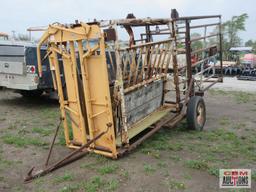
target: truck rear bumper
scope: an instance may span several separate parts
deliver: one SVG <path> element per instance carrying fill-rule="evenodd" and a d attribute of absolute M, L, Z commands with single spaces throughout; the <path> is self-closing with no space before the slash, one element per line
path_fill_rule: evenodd
<path fill-rule="evenodd" d="M 0 72 L 0 85 L 1 87 L 5 87 L 10 89 L 21 90 L 34 90 L 38 89 L 38 75 L 36 74 L 26 74 L 25 76 L 23 75 L 5 74 L 1 74 Z"/>

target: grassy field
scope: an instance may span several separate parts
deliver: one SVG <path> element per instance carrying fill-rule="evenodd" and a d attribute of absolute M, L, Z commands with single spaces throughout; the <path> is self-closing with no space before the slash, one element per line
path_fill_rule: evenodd
<path fill-rule="evenodd" d="M 113 160 L 94 154 L 90 154 L 83 158 L 48 175 L 37 179 L 30 183 L 24 184 L 23 179 L 27 171 L 33 166 L 39 167 L 44 163 L 49 145 L 59 118 L 58 104 L 45 98 L 31 102 L 11 93 L 0 92 L 0 109 L 0 191 L 34 191 L 38 192 L 55 191 L 63 192 L 84 191 L 88 192 L 101 191 L 196 191 L 220 191 L 218 185 L 218 173 L 220 168 L 248 168 L 252 169 L 253 190 L 256 191 L 256 130 L 256 94 L 241 92 L 230 92 L 219 90 L 210 90 L 205 99 L 207 107 L 207 121 L 204 132 L 187 131 L 186 121 L 181 122 L 175 129 L 168 129 L 168 124 L 130 154 L 118 160 Z M 70 151 L 64 145 L 63 132 L 58 138 L 54 151 L 52 162 L 61 158 Z M 240 192 L 249 190 L 236 190 Z"/>

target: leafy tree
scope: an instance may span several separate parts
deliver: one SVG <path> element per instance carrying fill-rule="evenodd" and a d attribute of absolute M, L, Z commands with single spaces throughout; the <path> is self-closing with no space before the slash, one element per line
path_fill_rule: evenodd
<path fill-rule="evenodd" d="M 249 41 L 245 42 L 245 46 L 252 47 L 255 54 L 256 50 L 256 41 L 251 40 L 247 40 Z"/>
<path fill-rule="evenodd" d="M 224 34 L 223 43 L 223 47 L 224 55 L 228 60 L 229 53 L 228 52 L 231 47 L 241 46 L 242 41 L 238 34 L 239 32 L 247 30 L 245 28 L 245 22 L 248 17 L 248 14 L 245 13 L 238 16 L 234 16 L 229 20 L 224 23 L 223 22 L 222 29 Z"/>

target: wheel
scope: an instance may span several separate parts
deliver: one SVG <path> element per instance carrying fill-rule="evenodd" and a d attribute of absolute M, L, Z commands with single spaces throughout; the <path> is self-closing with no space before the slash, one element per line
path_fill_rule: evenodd
<path fill-rule="evenodd" d="M 187 118 L 188 128 L 193 130 L 197 130 L 199 131 L 203 130 L 204 125 L 206 121 L 206 110 L 204 101 L 202 97 L 198 96 L 195 96 L 191 97 L 188 103 L 187 110 Z"/>
<path fill-rule="evenodd" d="M 23 97 L 40 97 L 42 95 L 43 91 L 42 90 L 38 90 L 28 91 L 23 90 L 19 92 Z"/>

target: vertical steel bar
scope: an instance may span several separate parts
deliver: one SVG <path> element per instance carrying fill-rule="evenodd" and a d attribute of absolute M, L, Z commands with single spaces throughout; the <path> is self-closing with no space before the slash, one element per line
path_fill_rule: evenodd
<path fill-rule="evenodd" d="M 174 43 L 175 47 L 173 56 L 172 57 L 173 66 L 174 76 L 174 80 L 176 96 L 176 110 L 179 111 L 180 96 L 179 81 L 179 73 L 178 69 L 177 54 L 177 41 L 176 26 L 176 22 L 174 21 L 172 21 L 170 25 L 169 23 L 170 28 L 172 29 L 172 33 L 171 33 L 173 40 L 174 38 Z"/>
<path fill-rule="evenodd" d="M 117 72 L 116 71 L 113 61 L 113 60 L 110 50 L 107 51 L 107 52 L 109 56 L 111 66 L 112 66 L 113 73 Z"/>
<path fill-rule="evenodd" d="M 133 79 L 133 85 L 136 84 L 138 77 L 138 73 L 140 69 L 140 64 L 142 60 L 142 56 L 143 48 L 142 46 L 139 50 L 139 56 L 138 56 L 136 69 Z"/>
<path fill-rule="evenodd" d="M 151 65 L 152 65 L 151 61 L 152 59 L 152 55 L 153 51 L 151 50 L 154 50 L 154 46 L 156 45 L 147 45 L 150 47 L 148 51 L 149 53 L 147 60 L 147 69 L 145 77 L 147 79 L 149 79 L 150 75 Z"/>
<path fill-rule="evenodd" d="M 164 49 L 164 54 L 163 59 L 160 66 L 160 72 L 163 73 L 164 71 L 163 70 L 166 57 L 167 54 L 170 47 L 170 42 L 166 43 L 166 44 L 163 49 Z"/>
<path fill-rule="evenodd" d="M 139 81 L 143 81 L 145 77 L 145 66 L 147 66 L 148 59 L 147 61 L 149 50 L 148 52 L 148 47 L 146 46 L 142 47 L 146 50 L 145 51 L 144 61 L 141 62 L 143 62 L 142 65 L 142 69 L 139 75 Z"/>
<path fill-rule="evenodd" d="M 59 100 L 60 105 L 61 115 L 63 119 L 64 133 L 66 144 L 67 145 L 71 144 L 70 143 L 69 130 L 67 121 L 66 116 L 64 100 L 64 96 L 62 84 L 60 69 L 57 53 L 53 50 L 52 51 L 52 55 L 55 66 L 56 78 L 58 92 Z M 52 44 L 51 47 L 57 48 L 56 45 Z"/>
<path fill-rule="evenodd" d="M 77 104 L 79 116 L 79 126 L 78 128 L 80 129 L 82 136 L 82 141 L 84 145 L 87 141 L 86 137 L 85 124 L 85 118 L 87 117 L 84 117 L 82 112 L 82 108 L 79 95 L 78 80 L 77 64 L 75 50 L 74 42 L 72 41 L 70 41 L 69 44 L 70 48 L 71 62 L 72 62 L 73 78 L 75 89 L 75 93 L 77 100 Z"/>
<path fill-rule="evenodd" d="M 185 22 L 186 31 L 185 34 L 185 44 L 186 54 L 187 70 L 187 85 L 189 88 L 189 83 L 191 82 L 192 76 L 192 71 L 191 54 L 191 49 L 190 32 L 190 20 L 186 19 Z M 193 95 L 194 90 L 194 86 L 193 85 L 191 91 L 190 96 Z"/>
<path fill-rule="evenodd" d="M 160 68 L 159 70 L 160 66 L 160 65 L 164 51 L 164 44 L 161 44 L 160 53 L 159 58 L 157 62 L 156 69 L 157 73 L 160 73 Z"/>
<path fill-rule="evenodd" d="M 154 76 L 154 71 L 156 71 L 156 66 L 155 68 L 157 60 L 157 56 L 159 55 L 159 49 L 161 44 L 160 42 L 157 46 L 157 49 L 156 47 L 154 55 L 155 57 L 153 61 L 151 73 L 151 78 L 152 76 L 153 74 Z"/>
<path fill-rule="evenodd" d="M 83 48 L 82 41 L 78 41 L 78 47 L 80 63 L 82 76 L 83 87 L 84 95 L 86 96 L 84 96 L 86 107 L 86 112 L 89 116 L 93 113 L 91 104 L 89 101 L 91 100 L 90 96 L 89 87 L 88 68 L 86 58 L 83 58 L 84 53 L 85 55 Z M 94 126 L 93 121 L 89 120 L 89 118 L 87 118 L 88 120 L 88 126 L 90 139 L 92 139 L 94 137 L 93 130 L 94 132 L 93 128 Z M 89 47 L 89 42 L 88 43 L 87 41 L 86 46 Z M 88 49 L 87 50 L 88 52 Z"/>
<path fill-rule="evenodd" d="M 115 47 L 116 65 L 117 65 L 116 80 L 115 87 L 117 87 L 116 91 L 117 90 L 119 90 L 120 101 L 122 117 L 122 133 L 121 138 L 123 143 L 128 144 L 129 144 L 128 131 L 127 120 L 127 116 L 125 102 L 124 94 L 124 90 L 123 75 L 121 65 L 122 64 L 120 56 L 119 47 L 119 41 L 117 29 L 117 25 L 116 24 L 113 26 L 117 35 L 116 34 Z"/>
<path fill-rule="evenodd" d="M 131 49 L 129 52 L 132 58 L 131 59 L 130 70 L 128 78 L 128 86 L 130 86 L 132 78 L 133 77 L 134 77 L 136 69 L 136 49 Z"/>
<path fill-rule="evenodd" d="M 219 18 L 219 24 L 220 22 L 219 27 L 219 45 L 220 43 L 219 47 L 220 45 L 219 49 L 220 65 L 221 74 L 220 72 L 221 76 L 221 82 L 223 82 L 223 62 L 222 58 L 223 60 L 223 56 L 222 52 L 223 54 L 222 50 L 223 52 L 222 43 L 222 28 L 221 19 L 221 15 Z"/>
<path fill-rule="evenodd" d="M 205 49 L 207 47 L 206 42 L 206 38 L 205 38 L 207 34 L 207 26 L 205 26 L 204 29 L 204 39 L 203 43 L 204 41 L 203 45 L 203 49 Z M 205 74 L 201 73 L 200 77 L 200 84 L 202 87 L 203 79 L 203 75 Z M 206 50 L 202 51 L 202 59 L 205 59 L 206 56 L 205 51 Z M 204 69 L 204 63 L 205 62 L 201 63 L 201 70 L 200 71 L 202 72 Z"/>

